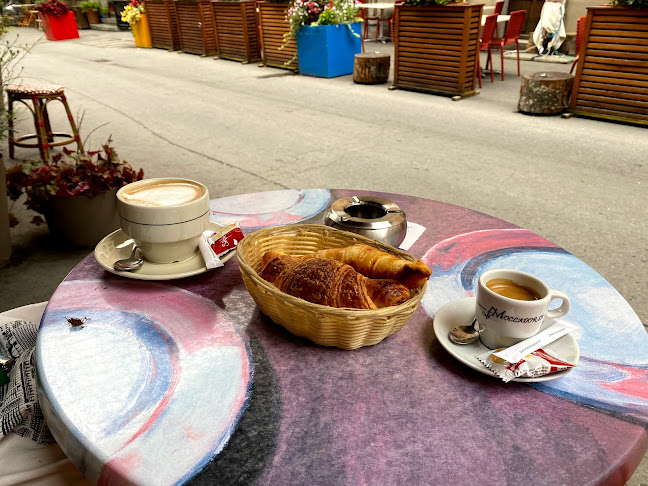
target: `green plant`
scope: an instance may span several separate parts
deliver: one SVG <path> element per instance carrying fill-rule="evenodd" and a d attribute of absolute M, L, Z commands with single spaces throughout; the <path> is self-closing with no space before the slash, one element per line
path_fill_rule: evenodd
<path fill-rule="evenodd" d="M 6 169 L 6 185 L 8 194 L 13 203 L 26 193 L 26 207 L 44 215 L 51 199 L 84 195 L 91 197 L 108 190 L 120 187 L 143 178 L 143 170 L 135 171 L 127 161 L 120 161 L 117 153 L 111 145 L 112 140 L 108 139 L 100 150 L 81 153 L 63 149 L 63 153 L 56 154 L 50 162 L 27 160 Z M 10 214 L 11 226 L 17 225 L 17 219 Z M 42 223 L 42 219 L 34 217 L 33 223 Z"/>
<path fill-rule="evenodd" d="M 47 0 L 37 5 L 36 8 L 40 14 L 45 15 L 56 17 L 66 15 L 70 10 L 68 6 L 65 2 L 57 0 Z"/>
<path fill-rule="evenodd" d="M 291 40 L 294 40 L 301 27 L 307 25 L 325 25 L 348 24 L 362 21 L 358 14 L 358 9 L 353 0 L 331 0 L 327 1 L 315 0 L 294 0 L 291 5 L 286 14 L 286 19 L 290 25 L 290 30 L 284 37 L 284 46 Z"/>
<path fill-rule="evenodd" d="M 100 14 L 104 16 L 108 15 L 109 12 L 109 8 L 104 6 L 103 5 L 100 9 Z"/>
<path fill-rule="evenodd" d="M 101 11 L 101 4 L 97 1 L 85 0 L 87 1 L 83 1 L 78 5 L 81 9 L 82 13 L 86 13 L 89 10 L 99 12 Z"/>
<path fill-rule="evenodd" d="M 611 0 L 610 4 L 626 7 L 640 9 L 648 8 L 648 0 Z"/>
<path fill-rule="evenodd" d="M 10 31 L 9 23 L 11 20 L 9 16 L 4 15 L 0 17 L 0 117 L 0 142 L 6 138 L 9 124 L 9 118 L 6 109 L 5 95 L 7 86 L 17 81 L 19 73 L 17 65 L 20 60 L 29 50 L 29 46 L 18 44 L 19 37 L 16 36 L 9 40 L 4 36 Z"/>

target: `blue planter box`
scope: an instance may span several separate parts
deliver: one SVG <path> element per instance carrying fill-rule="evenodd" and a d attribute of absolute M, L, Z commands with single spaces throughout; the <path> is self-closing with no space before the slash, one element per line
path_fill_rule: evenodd
<path fill-rule="evenodd" d="M 349 24 L 315 26 L 302 26 L 297 33 L 297 46 L 299 69 L 300 74 L 329 78 L 345 75 L 352 74 L 354 66 L 354 55 L 361 52 L 361 31 L 360 22 Z M 350 25 L 357 37 L 349 30 L 349 25 Z"/>

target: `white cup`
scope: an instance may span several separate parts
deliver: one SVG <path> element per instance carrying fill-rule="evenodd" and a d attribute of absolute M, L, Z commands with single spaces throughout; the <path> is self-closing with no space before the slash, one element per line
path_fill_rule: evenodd
<path fill-rule="evenodd" d="M 122 187 L 117 193 L 117 204 L 122 231 L 133 239 L 147 260 L 157 263 L 173 263 L 185 260 L 193 256 L 198 249 L 199 236 L 207 229 L 210 220 L 209 209 L 209 196 L 207 188 L 201 183 L 187 179 L 177 178 L 156 178 L 138 181 Z"/>
<path fill-rule="evenodd" d="M 475 314 L 480 330 L 480 338 L 483 344 L 489 348 L 494 349 L 511 346 L 538 333 L 545 317 L 556 319 L 568 313 L 570 306 L 569 297 L 562 291 L 551 289 L 540 279 L 527 273 L 516 270 L 502 269 L 486 271 L 478 278 Z M 555 299 L 563 299 L 560 308 L 548 310 L 550 302 Z M 523 300 L 524 294 L 529 294 L 533 300 Z M 517 298 L 504 296 L 500 293 L 517 296 Z M 515 288 L 509 288 L 509 281 Z M 491 289 L 495 288 L 497 292 Z"/>

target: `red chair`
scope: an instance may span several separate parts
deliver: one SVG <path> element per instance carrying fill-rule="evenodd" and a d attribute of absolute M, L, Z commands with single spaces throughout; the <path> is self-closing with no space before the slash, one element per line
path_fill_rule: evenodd
<path fill-rule="evenodd" d="M 490 64 L 490 72 L 491 82 L 494 82 L 492 59 L 492 42 L 493 36 L 497 23 L 498 14 L 491 14 L 486 17 L 481 36 L 479 50 L 482 51 L 487 50 L 487 58 L 486 69 L 488 69 Z M 481 63 L 480 62 L 478 76 L 480 89 L 482 86 L 481 80 L 482 74 Z"/>
<path fill-rule="evenodd" d="M 377 16 L 369 16 L 369 10 L 364 8 L 360 8 L 359 11 L 361 17 L 364 21 L 364 30 L 363 39 L 367 39 L 368 35 L 369 21 L 376 21 L 376 39 L 379 28 L 379 21 L 381 19 Z M 363 4 L 367 3 L 366 0 L 355 0 L 359 3 Z"/>
<path fill-rule="evenodd" d="M 501 59 L 501 72 L 502 80 L 504 80 L 504 45 L 516 44 L 517 58 L 518 76 L 520 76 L 519 38 L 524 22 L 526 14 L 526 10 L 519 10 L 517 11 L 511 12 L 507 27 L 503 38 L 492 38 L 492 46 L 498 45 L 500 49 Z"/>
<path fill-rule="evenodd" d="M 576 57 L 570 69 L 570 73 L 572 73 L 574 69 L 577 64 L 579 57 L 580 50 L 582 37 L 585 24 L 586 17 L 585 16 L 577 18 L 577 24 L 576 47 Z"/>
<path fill-rule="evenodd" d="M 501 15 L 503 13 L 504 1 L 505 0 L 497 0 L 495 4 L 493 12 L 495 14 Z M 499 37 L 500 33 L 500 24 L 498 23 L 495 28 L 495 32 L 494 37 Z"/>
<path fill-rule="evenodd" d="M 389 35 L 392 43 L 392 45 L 394 41 L 393 36 L 393 31 L 394 13 L 393 9 L 392 12 L 390 16 L 388 17 L 378 17 L 378 25 L 376 31 L 376 40 L 377 42 L 378 34 L 381 30 L 380 28 L 381 24 L 386 22 L 389 23 Z"/>

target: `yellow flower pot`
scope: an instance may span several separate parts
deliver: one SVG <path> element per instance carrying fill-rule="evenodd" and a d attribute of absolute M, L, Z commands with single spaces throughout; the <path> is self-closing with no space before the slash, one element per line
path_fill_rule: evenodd
<path fill-rule="evenodd" d="M 152 42 L 149 24 L 147 14 L 141 14 L 141 19 L 132 25 L 132 30 L 135 40 L 136 47 L 151 48 L 152 46 Z"/>

